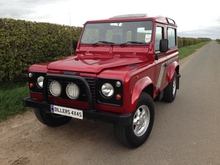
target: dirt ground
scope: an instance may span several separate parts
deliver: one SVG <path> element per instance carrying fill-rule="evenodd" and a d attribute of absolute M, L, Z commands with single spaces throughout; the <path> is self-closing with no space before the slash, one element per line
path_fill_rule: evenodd
<path fill-rule="evenodd" d="M 55 164 L 59 165 L 76 164 L 87 164 L 79 148 L 84 148 L 83 151 L 88 153 L 92 153 L 87 145 L 95 147 L 98 138 L 105 139 L 103 136 L 109 137 L 108 135 L 110 131 L 111 137 L 115 140 L 113 141 L 117 143 L 114 137 L 112 125 L 107 123 L 103 123 L 87 120 L 77 120 L 79 119 L 72 120 L 67 124 L 59 127 L 53 128 L 44 125 L 37 120 L 33 112 L 34 111 L 29 111 L 24 114 L 15 116 L 8 120 L 0 122 L 0 165 L 33 165 L 44 165 Z M 82 137 L 83 134 L 84 136 L 86 131 L 86 136 Z M 109 129 L 105 130 L 107 126 Z M 107 135 L 105 134 L 107 130 Z"/>
<path fill-rule="evenodd" d="M 44 135 L 40 133 L 36 134 L 42 126 L 40 122 L 33 122 L 36 120 L 34 115 L 32 111 L 29 111 L 22 115 L 18 115 L 6 121 L 1 122 L 0 125 L 0 149 L 1 147 L 0 154 L 0 164 L 3 165 L 11 164 L 12 165 L 20 165 L 31 164 L 38 161 L 36 155 L 45 154 L 46 152 L 50 152 L 50 143 L 45 142 L 45 137 L 48 135 Z"/>

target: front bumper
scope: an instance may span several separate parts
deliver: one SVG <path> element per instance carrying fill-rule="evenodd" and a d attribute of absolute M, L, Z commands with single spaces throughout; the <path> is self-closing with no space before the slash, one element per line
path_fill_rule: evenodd
<path fill-rule="evenodd" d="M 125 114 L 109 113 L 111 112 L 98 111 L 94 109 L 88 110 L 84 110 L 80 109 L 84 112 L 83 113 L 84 118 L 91 119 L 98 119 L 103 121 L 117 124 L 122 125 L 127 125 L 131 124 L 132 120 L 132 113 Z M 23 105 L 26 107 L 30 107 L 44 110 L 49 113 L 50 113 L 50 107 L 51 105 L 46 102 L 35 100 L 34 100 L 29 97 L 25 97 L 24 99 L 23 97 Z"/>

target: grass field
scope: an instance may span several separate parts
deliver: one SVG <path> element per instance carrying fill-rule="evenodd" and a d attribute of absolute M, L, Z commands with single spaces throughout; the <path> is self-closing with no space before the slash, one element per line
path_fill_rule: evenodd
<path fill-rule="evenodd" d="M 28 84 L 14 83 L 4 83 L 6 84 L 0 83 L 0 121 L 7 119 L 9 116 L 13 116 L 17 114 L 22 113 L 26 111 L 32 109 L 23 107 L 22 100 L 23 97 L 29 96 L 29 93 Z M 179 49 L 180 55 L 180 59 L 181 59 L 195 52 L 195 51 L 203 46 L 209 42 L 205 42 L 195 45 L 193 45 L 185 47 Z"/>
<path fill-rule="evenodd" d="M 185 47 L 179 48 L 180 59 L 182 59 L 188 56 L 193 53 L 198 49 L 202 47 L 208 43 L 209 42 L 211 41 L 206 41 L 208 42 L 204 42 L 194 45 L 187 46 Z"/>
<path fill-rule="evenodd" d="M 27 110 L 27 108 L 24 108 L 22 102 L 22 98 L 28 96 L 29 94 L 28 84 L 14 83 L 4 83 L 6 84 L 1 83 L 0 86 L 0 121 L 1 121 L 8 118 L 9 116 L 13 116 L 19 113 L 21 113 Z"/>

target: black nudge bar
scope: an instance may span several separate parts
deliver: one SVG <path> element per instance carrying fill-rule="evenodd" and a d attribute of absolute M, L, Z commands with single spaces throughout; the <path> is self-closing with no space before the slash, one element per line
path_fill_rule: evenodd
<path fill-rule="evenodd" d="M 98 111 L 96 110 L 93 102 L 92 95 L 90 91 L 90 88 L 88 83 L 85 79 L 85 78 L 79 76 L 75 76 L 51 74 L 47 74 L 44 79 L 43 96 L 44 101 L 35 100 L 29 97 L 27 97 L 23 98 L 23 104 L 25 107 L 29 107 L 41 109 L 49 112 L 50 114 L 50 104 L 48 98 L 48 80 L 51 79 L 69 81 L 78 80 L 82 81 L 85 85 L 88 102 L 90 109 L 91 110 L 81 110 L 83 111 L 83 115 L 85 118 L 92 119 L 98 119 L 102 120 L 106 122 L 115 123 L 122 125 L 129 125 L 132 121 L 132 113 L 125 114 L 111 113 L 112 112 Z"/>
<path fill-rule="evenodd" d="M 43 96 L 45 102 L 48 102 L 48 95 L 47 91 L 48 81 L 50 79 L 69 81 L 78 80 L 82 81 L 85 85 L 86 91 L 87 96 L 90 109 L 91 110 L 95 110 L 95 109 L 92 99 L 92 95 L 90 91 L 90 88 L 88 83 L 83 77 L 77 76 L 62 75 L 52 74 L 47 74 L 44 79 Z"/>

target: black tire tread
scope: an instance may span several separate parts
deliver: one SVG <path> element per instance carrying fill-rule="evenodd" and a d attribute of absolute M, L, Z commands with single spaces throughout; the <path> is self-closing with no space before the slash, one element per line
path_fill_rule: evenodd
<path fill-rule="evenodd" d="M 173 96 L 172 92 L 173 84 L 174 76 L 176 78 L 176 74 L 177 75 L 175 71 L 174 75 L 172 82 L 169 83 L 164 90 L 163 100 L 166 102 L 173 102 L 175 98 L 176 94 Z"/>
<path fill-rule="evenodd" d="M 124 126 L 116 124 L 114 125 L 115 135 L 118 141 L 122 144 L 130 148 L 134 148 L 138 147 L 144 143 L 147 139 L 149 137 L 150 133 L 151 132 L 154 120 L 154 104 L 152 99 L 151 96 L 146 93 L 142 92 L 139 98 L 139 100 L 145 99 L 150 100 L 151 105 L 153 109 L 152 110 L 151 115 L 153 115 L 150 122 L 152 123 L 152 125 L 150 125 L 148 131 L 147 129 L 148 134 L 146 136 L 144 140 L 139 141 L 135 139 L 131 136 L 131 132 L 130 125 L 128 126 Z"/>
<path fill-rule="evenodd" d="M 42 123 L 46 125 L 47 125 L 46 123 L 42 118 L 42 114 L 41 116 L 40 110 L 36 109 L 34 109 L 34 112 L 37 119 Z"/>
<path fill-rule="evenodd" d="M 119 125 L 115 125 L 114 127 L 115 131 L 115 134 L 118 141 L 124 145 L 130 148 L 132 148 L 132 145 L 131 147 L 128 137 L 127 139 L 126 128 L 124 127 Z"/>
<path fill-rule="evenodd" d="M 34 109 L 34 112 L 37 119 L 42 123 L 48 126 L 55 127 L 60 126 L 67 123 L 71 120 L 71 117 L 67 117 L 65 116 L 57 118 L 48 113 L 47 114 L 44 110 L 38 109 Z"/>

